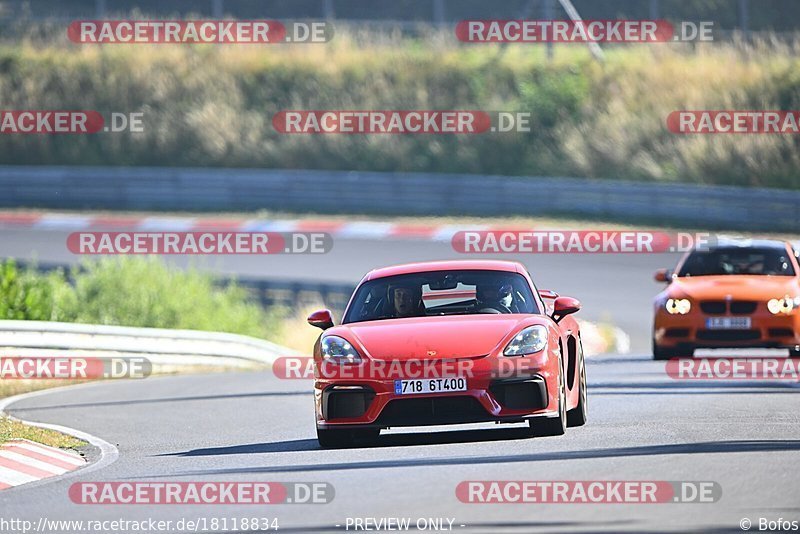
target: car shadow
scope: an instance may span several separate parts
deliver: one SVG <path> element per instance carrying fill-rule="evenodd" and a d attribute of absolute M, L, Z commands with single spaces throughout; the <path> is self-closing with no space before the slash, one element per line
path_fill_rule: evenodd
<path fill-rule="evenodd" d="M 356 448 L 367 448 L 422 445 L 452 444 L 476 442 L 505 441 L 517 439 L 531 439 L 527 428 L 507 428 L 505 429 L 488 429 L 390 434 L 384 434 L 372 442 L 357 444 Z M 283 441 L 241 445 L 225 447 L 218 447 L 195 449 L 187 451 L 162 454 L 156 456 L 190 457 L 195 456 L 213 456 L 235 454 L 252 454 L 309 451 L 321 450 L 320 445 L 316 439 L 300 439 Z"/>
<path fill-rule="evenodd" d="M 610 458 L 676 455 L 715 454 L 750 452 L 800 451 L 800 440 L 738 440 L 736 441 L 723 441 L 607 448 L 585 450 L 540 452 L 528 454 L 514 454 L 483 456 L 411 458 L 371 461 L 298 464 L 294 465 L 264 466 L 205 470 L 188 472 L 184 475 L 222 475 L 252 473 L 285 473 L 417 467 L 428 467 L 525 463 Z M 404 445 L 419 445 L 428 443 L 424 434 L 403 434 L 404 435 L 381 436 L 373 446 L 396 446 L 400 442 Z M 289 450 L 298 446 L 297 441 L 310 448 L 304 450 L 316 450 L 310 446 L 316 440 L 294 440 L 289 443 Z M 269 452 L 285 452 L 288 442 L 274 442 Z M 250 453 L 258 452 L 260 446 L 256 446 Z"/>

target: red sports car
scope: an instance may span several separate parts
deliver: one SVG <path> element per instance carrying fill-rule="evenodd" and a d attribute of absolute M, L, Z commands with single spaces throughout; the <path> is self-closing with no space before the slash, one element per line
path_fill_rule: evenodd
<path fill-rule="evenodd" d="M 316 424 L 318 439 L 322 447 L 342 447 L 377 438 L 381 429 L 393 427 L 487 422 L 508 423 L 528 422 L 532 436 L 564 435 L 566 427 L 584 425 L 588 413 L 585 370 L 579 325 L 571 315 L 581 308 L 576 299 L 537 289 L 526 269 L 520 263 L 503 261 L 447 261 L 410 264 L 379 269 L 368 273 L 359 284 L 344 313 L 342 325 L 334 326 L 330 310 L 315 311 L 307 321 L 324 330 L 314 347 Z"/>

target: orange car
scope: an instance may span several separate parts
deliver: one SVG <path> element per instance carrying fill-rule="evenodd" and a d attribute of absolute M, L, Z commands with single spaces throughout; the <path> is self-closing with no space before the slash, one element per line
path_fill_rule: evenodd
<path fill-rule="evenodd" d="M 675 357 L 691 357 L 696 348 L 734 348 L 747 347 L 788 348 L 792 357 L 800 357 L 800 267 L 797 251 L 787 242 L 771 240 L 723 241 L 707 248 L 692 250 L 683 256 L 674 272 L 663 269 L 656 272 L 655 279 L 669 284 L 655 299 L 653 338 L 653 356 L 657 361 Z"/>

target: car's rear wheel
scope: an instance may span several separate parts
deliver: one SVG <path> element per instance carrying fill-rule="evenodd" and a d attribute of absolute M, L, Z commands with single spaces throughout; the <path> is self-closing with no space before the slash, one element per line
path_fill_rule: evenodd
<path fill-rule="evenodd" d="M 559 390 L 558 413 L 558 417 L 538 418 L 529 419 L 529 423 L 531 435 L 538 437 L 559 436 L 565 434 L 567 426 L 567 418 L 566 401 L 563 366 L 561 364 L 561 359 L 559 359 Z"/>
<path fill-rule="evenodd" d="M 791 348 L 789 350 L 789 357 L 792 358 L 800 358 L 800 348 L 797 349 Z"/>
<path fill-rule="evenodd" d="M 366 429 L 322 429 L 318 427 L 317 432 L 318 441 L 321 447 L 326 448 L 343 448 L 352 447 L 359 444 L 369 444 L 379 437 L 380 429 L 364 428 Z"/>
<path fill-rule="evenodd" d="M 571 427 L 582 426 L 586 423 L 588 408 L 587 403 L 588 399 L 586 379 L 585 364 L 582 347 L 581 345 L 580 350 L 581 355 L 580 360 L 579 389 L 578 394 L 578 405 L 574 408 L 567 411 L 567 426 Z"/>

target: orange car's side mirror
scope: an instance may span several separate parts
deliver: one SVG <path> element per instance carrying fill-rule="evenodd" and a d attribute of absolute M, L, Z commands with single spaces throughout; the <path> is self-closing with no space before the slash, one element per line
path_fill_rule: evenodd
<path fill-rule="evenodd" d="M 667 269 L 660 269 L 655 272 L 654 278 L 657 282 L 663 282 L 667 283 L 671 281 L 671 272 Z"/>

